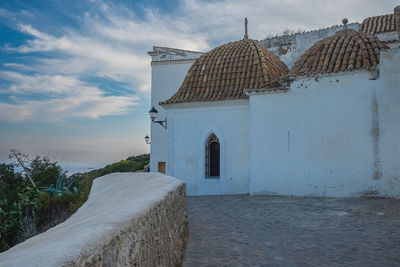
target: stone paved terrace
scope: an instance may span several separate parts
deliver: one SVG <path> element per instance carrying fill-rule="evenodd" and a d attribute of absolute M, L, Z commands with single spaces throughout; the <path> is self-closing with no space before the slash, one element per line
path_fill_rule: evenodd
<path fill-rule="evenodd" d="M 235 195 L 215 196 L 188 197 L 189 233 L 189 241 L 183 266 L 400 266 L 400 200 L 386 199 L 366 199 L 303 198 Z"/>

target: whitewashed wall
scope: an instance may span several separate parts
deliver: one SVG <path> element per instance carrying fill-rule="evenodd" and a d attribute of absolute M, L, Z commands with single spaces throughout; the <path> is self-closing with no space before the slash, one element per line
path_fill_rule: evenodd
<path fill-rule="evenodd" d="M 377 96 L 377 109 L 379 116 L 379 120 L 378 124 L 379 128 L 378 143 L 378 155 L 377 159 L 381 166 L 382 176 L 380 180 L 380 193 L 384 195 L 391 196 L 400 197 L 400 48 L 381 51 L 381 61 L 379 66 L 380 76 L 377 82 L 376 94 Z"/>
<path fill-rule="evenodd" d="M 193 61 L 185 61 L 181 62 L 169 61 L 167 62 L 158 62 L 152 64 L 152 78 L 151 101 L 151 105 L 155 107 L 159 112 L 156 120 L 164 120 L 166 113 L 163 107 L 158 105 L 159 101 L 164 101 L 171 97 L 179 88 L 185 76 Z M 167 157 L 166 153 L 167 149 L 167 131 L 159 124 L 151 123 L 151 146 L 150 167 L 151 171 L 157 171 L 159 162 L 167 161 Z"/>
<path fill-rule="evenodd" d="M 234 194 L 248 193 L 249 179 L 249 161 L 250 155 L 249 144 L 249 109 L 248 100 L 239 100 L 237 101 L 229 101 L 172 105 L 165 107 L 168 108 L 167 114 L 169 122 L 168 137 L 168 155 L 167 174 L 185 180 L 187 184 L 187 191 L 188 195 L 201 195 Z M 215 133 L 219 139 L 220 143 L 220 180 L 205 179 L 205 154 L 206 140 L 211 133 Z"/>
<path fill-rule="evenodd" d="M 196 59 L 204 53 L 198 52 L 165 47 L 160 47 L 154 46 L 152 51 L 148 52 L 152 59 L 151 66 L 152 66 L 151 91 L 151 105 L 155 107 L 159 112 L 156 120 L 164 120 L 166 116 L 165 109 L 157 104 L 160 102 L 169 99 L 180 87 L 190 67 Z M 150 167 L 151 171 L 158 171 L 158 162 L 167 162 L 167 130 L 163 128 L 160 124 L 155 123 L 151 123 L 151 132 L 150 136 L 151 140 L 150 157 Z"/>
<path fill-rule="evenodd" d="M 373 74 L 366 72 L 355 72 L 348 74 L 327 76 L 316 78 L 302 78 L 292 84 L 287 93 L 255 95 L 250 96 L 251 136 L 250 194 L 258 194 L 307 195 L 344 197 L 366 195 L 400 196 L 400 170 L 399 165 L 400 157 L 399 148 L 400 124 L 399 61 L 398 54 L 390 53 L 383 57 L 380 67 L 380 77 L 376 80 L 370 80 Z"/>

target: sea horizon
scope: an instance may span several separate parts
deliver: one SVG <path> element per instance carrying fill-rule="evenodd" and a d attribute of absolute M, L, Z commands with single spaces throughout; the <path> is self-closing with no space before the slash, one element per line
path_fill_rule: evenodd
<path fill-rule="evenodd" d="M 98 169 L 100 169 L 112 163 L 89 162 L 88 162 L 58 162 L 58 165 L 65 171 L 67 171 L 67 176 L 70 176 L 76 173 L 83 173 L 91 171 Z M 22 167 L 19 166 L 14 169 L 18 172 L 22 171 Z M 0 162 L 2 163 L 9 164 L 14 162 Z"/>

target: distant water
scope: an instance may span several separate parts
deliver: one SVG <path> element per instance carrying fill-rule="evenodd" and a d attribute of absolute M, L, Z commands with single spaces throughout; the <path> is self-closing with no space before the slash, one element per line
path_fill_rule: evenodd
<path fill-rule="evenodd" d="M 67 174 L 68 176 L 72 175 L 76 173 L 80 173 L 87 172 L 105 167 L 107 165 L 111 163 L 99 163 L 81 162 L 60 162 L 59 164 L 62 169 L 69 172 Z"/>
<path fill-rule="evenodd" d="M 105 167 L 107 165 L 111 163 L 103 163 L 83 162 L 59 162 L 60 167 L 65 171 L 68 171 L 67 175 L 70 176 L 76 173 L 82 173 L 87 172 Z M 15 167 L 15 171 L 22 171 L 22 167 L 17 167 L 16 169 Z"/>

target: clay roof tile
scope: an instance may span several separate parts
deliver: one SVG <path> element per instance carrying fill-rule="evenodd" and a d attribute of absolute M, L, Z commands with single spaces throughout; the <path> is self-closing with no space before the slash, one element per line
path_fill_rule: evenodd
<path fill-rule="evenodd" d="M 345 30 L 339 31 L 334 35 L 329 37 L 315 44 L 304 53 L 297 61 L 289 73 L 292 75 L 300 75 L 320 73 L 329 73 L 343 71 L 350 71 L 360 69 L 364 69 L 369 70 L 375 67 L 379 64 L 380 54 L 381 49 L 389 48 L 381 41 L 373 36 L 369 36 L 364 33 L 349 29 Z"/>
<path fill-rule="evenodd" d="M 386 15 L 376 16 L 367 18 L 361 23 L 360 28 L 361 31 L 369 35 L 375 35 L 379 33 L 389 32 L 396 31 L 395 17 L 394 14 L 388 14 Z"/>
<path fill-rule="evenodd" d="M 288 68 L 279 58 L 262 46 L 255 40 L 245 39 L 239 41 L 227 43 L 214 49 L 198 58 L 191 67 L 178 91 L 169 99 L 159 104 L 181 103 L 185 102 L 206 101 L 247 98 L 243 89 L 256 89 L 263 88 L 269 84 L 278 80 L 284 75 L 288 73 Z"/>

